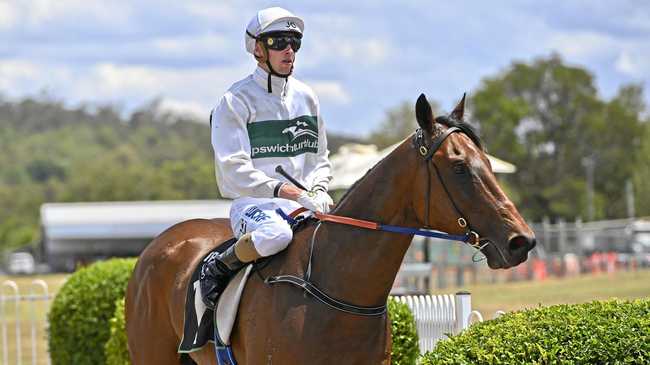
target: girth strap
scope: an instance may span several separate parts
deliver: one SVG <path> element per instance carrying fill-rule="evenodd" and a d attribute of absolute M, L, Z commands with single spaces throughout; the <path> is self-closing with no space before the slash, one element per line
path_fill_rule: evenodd
<path fill-rule="evenodd" d="M 290 275 L 279 275 L 269 277 L 264 281 L 268 284 L 281 283 L 288 283 L 297 286 L 301 288 L 321 302 L 337 310 L 357 315 L 368 316 L 378 316 L 383 315 L 386 311 L 386 305 L 375 307 L 362 307 L 346 303 L 331 297 L 319 289 L 310 282 L 296 276 Z"/>

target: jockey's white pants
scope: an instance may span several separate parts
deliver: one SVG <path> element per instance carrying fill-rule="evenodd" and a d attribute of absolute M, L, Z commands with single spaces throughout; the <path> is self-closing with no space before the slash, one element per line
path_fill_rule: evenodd
<path fill-rule="evenodd" d="M 293 238 L 293 233 L 287 221 L 282 218 L 275 210 L 279 208 L 287 215 L 301 207 L 301 205 L 295 201 L 279 198 L 256 198 L 243 197 L 234 200 L 231 205 L 230 214 L 231 227 L 236 238 L 240 237 L 246 233 L 251 233 L 253 243 L 258 253 L 263 256 L 269 256 L 279 252 L 287 247 Z"/>

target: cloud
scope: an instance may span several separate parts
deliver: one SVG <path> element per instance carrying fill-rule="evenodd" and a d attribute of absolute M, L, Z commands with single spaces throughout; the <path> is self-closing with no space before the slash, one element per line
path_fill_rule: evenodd
<path fill-rule="evenodd" d="M 122 41 L 112 41 L 94 42 L 89 40 L 80 42 L 53 41 L 38 43 L 22 43 L 10 45 L 8 54 L 13 58 L 18 58 L 34 60 L 46 60 L 50 63 L 66 64 L 70 67 L 87 67 L 100 63 L 111 63 L 129 65 L 142 65 L 156 67 L 192 68 L 209 65 L 235 63 L 243 59 L 231 56 L 239 53 L 243 56 L 240 45 L 218 33 L 201 33 L 190 36 L 168 36 L 134 39 Z M 2 54 L 0 45 L 0 59 Z"/>
<path fill-rule="evenodd" d="M 209 122 L 210 109 L 200 103 L 193 101 L 179 100 L 168 98 L 163 98 L 158 106 L 160 112 L 171 112 L 178 115 L 182 115 L 200 121 L 207 123 Z"/>
<path fill-rule="evenodd" d="M 384 40 L 374 37 L 362 38 L 364 37 L 351 37 L 347 35 L 338 35 L 338 33 L 328 34 L 319 33 L 311 37 L 299 54 L 300 63 L 304 65 L 308 68 L 322 68 L 323 66 L 339 68 L 358 67 L 359 65 L 370 66 L 381 66 L 387 59 L 387 46 Z"/>
<path fill-rule="evenodd" d="M 14 7 L 12 7 L 10 3 L 6 2 L 0 2 L 0 29 L 7 29 L 13 27 L 17 22 L 17 15 Z"/>
<path fill-rule="evenodd" d="M 118 28 L 126 23 L 132 14 L 132 8 L 128 2 L 120 1 L 111 2 L 76 0 L 59 0 L 55 1 L 45 0 L 26 0 L 20 1 L 10 2 L 6 5 L 11 13 L 15 14 L 17 19 L 15 23 L 28 28 L 38 28 L 45 29 L 54 24 L 62 24 L 67 21 L 72 21 L 76 23 L 94 24 L 94 26 L 105 25 L 109 25 Z"/>
<path fill-rule="evenodd" d="M 75 93 L 79 99 L 86 95 L 94 95 L 99 98 L 138 100 L 145 100 L 155 97 L 159 97 L 188 102 L 199 103 L 209 110 L 216 101 L 227 89 L 230 85 L 248 73 L 248 68 L 244 66 L 222 67 L 210 67 L 191 69 L 182 69 L 116 65 L 112 64 L 101 64 L 91 68 L 87 82 L 79 82 Z"/>
<path fill-rule="evenodd" d="M 18 79 L 31 79 L 35 78 L 38 74 L 38 68 L 31 62 L 12 60 L 0 62 L 0 85 L 7 88 L 10 77 Z"/>
<path fill-rule="evenodd" d="M 627 38 L 613 35 L 594 32 L 558 32 L 549 39 L 547 46 L 557 51 L 565 58 L 585 64 L 601 63 L 607 65 L 608 69 L 617 71 L 624 75 L 636 78 L 647 79 L 650 68 L 650 46 L 645 39 L 638 39 L 634 37 Z"/>
<path fill-rule="evenodd" d="M 225 50 L 230 44 L 229 40 L 222 35 L 214 33 L 209 33 L 192 36 L 187 36 L 171 37 L 157 38 L 152 40 L 152 45 L 157 51 L 169 55 L 186 56 L 184 57 L 195 56 L 209 52 L 219 52 L 219 50 Z"/>
<path fill-rule="evenodd" d="M 616 69 L 622 73 L 628 74 L 632 74 L 636 73 L 638 67 L 627 52 L 623 52 L 618 58 L 616 62 Z"/>
<path fill-rule="evenodd" d="M 62 69 L 43 64 L 40 64 L 26 60 L 0 60 L 0 91 L 8 96 L 19 97 L 26 94 L 37 94 L 55 84 L 60 84 L 71 78 L 70 73 L 66 72 Z M 57 93 L 57 96 L 63 97 L 68 96 Z"/>
<path fill-rule="evenodd" d="M 550 37 L 547 41 L 547 47 L 555 50 L 568 57 L 585 58 L 610 54 L 618 48 L 618 42 L 614 39 L 606 35 L 600 34 L 593 32 L 557 32 Z"/>
<path fill-rule="evenodd" d="M 650 72 L 650 49 L 646 48 L 645 50 L 638 48 L 631 51 L 623 50 L 617 58 L 615 64 L 616 70 L 624 74 L 634 77 L 647 79 Z"/>
<path fill-rule="evenodd" d="M 222 1 L 216 2 L 194 1 L 184 1 L 179 5 L 186 10 L 188 15 L 199 18 L 206 19 L 216 24 L 221 23 L 232 24 L 234 20 L 238 19 L 240 12 L 235 4 Z M 240 28 L 241 30 L 245 29 L 245 24 L 240 24 Z"/>
<path fill-rule="evenodd" d="M 155 98 L 161 98 L 170 109 L 198 110 L 199 105 L 203 107 L 206 115 L 231 84 L 247 75 L 253 67 L 249 64 L 218 67 L 218 66 L 188 69 L 179 69 L 159 67 L 119 65 L 111 63 L 101 63 L 86 67 L 71 68 L 64 64 L 48 64 L 25 60 L 0 60 L 0 88 L 12 96 L 33 95 L 45 89 L 69 103 L 112 103 L 122 105 L 129 111 Z"/>
<path fill-rule="evenodd" d="M 306 81 L 307 84 L 312 87 L 319 99 L 323 103 L 332 103 L 342 105 L 349 104 L 351 101 L 349 94 L 345 91 L 341 83 L 334 81 Z"/>

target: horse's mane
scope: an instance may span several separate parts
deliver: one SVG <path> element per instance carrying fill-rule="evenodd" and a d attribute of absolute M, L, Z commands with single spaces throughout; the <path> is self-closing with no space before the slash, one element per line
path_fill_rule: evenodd
<path fill-rule="evenodd" d="M 474 127 L 466 122 L 457 120 L 451 116 L 440 116 L 435 119 L 437 123 L 443 124 L 449 127 L 457 127 L 465 134 L 483 151 L 485 151 L 480 138 Z M 438 128 L 438 132 L 436 132 L 436 135 L 444 131 Z"/>
<path fill-rule="evenodd" d="M 457 120 L 450 115 L 448 116 L 442 116 L 436 117 L 436 123 L 443 124 L 448 127 L 457 127 L 473 141 L 481 150 L 485 151 L 480 138 L 474 127 L 466 122 Z M 366 178 L 369 173 L 373 171 L 375 167 L 381 164 L 387 156 L 378 162 L 364 174 L 364 176 L 357 180 L 346 192 L 339 201 L 338 205 L 342 202 L 354 191 L 358 184 Z M 436 136 L 444 132 L 444 130 L 440 128 L 436 128 L 434 132 Z M 409 135 L 408 139 L 411 139 Z"/>

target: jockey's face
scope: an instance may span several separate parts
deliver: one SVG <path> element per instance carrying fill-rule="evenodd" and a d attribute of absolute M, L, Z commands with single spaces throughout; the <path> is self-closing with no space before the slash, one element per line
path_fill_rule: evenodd
<path fill-rule="evenodd" d="M 291 72 L 295 59 L 295 53 L 291 47 L 287 46 L 284 50 L 278 51 L 269 49 L 269 60 L 272 66 L 275 71 L 282 75 L 287 75 Z"/>
<path fill-rule="evenodd" d="M 299 42 L 297 47 L 295 44 L 287 43 L 283 49 L 277 50 L 270 47 L 266 47 L 266 51 L 268 52 L 269 61 L 273 69 L 278 73 L 282 75 L 287 75 L 291 73 L 294 62 L 297 49 L 293 50 L 299 47 Z M 260 66 L 268 72 L 268 67 L 263 57 L 264 53 L 262 42 L 256 42 L 255 55 L 259 62 Z"/>

